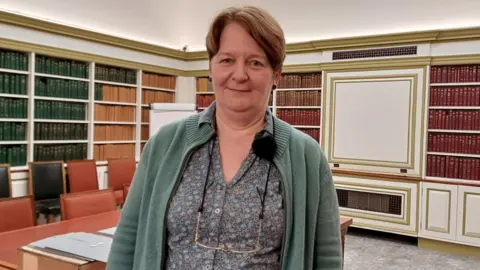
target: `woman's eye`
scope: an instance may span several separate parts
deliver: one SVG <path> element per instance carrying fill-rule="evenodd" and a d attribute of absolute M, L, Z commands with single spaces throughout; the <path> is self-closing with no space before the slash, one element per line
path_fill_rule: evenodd
<path fill-rule="evenodd" d="M 232 60 L 230 58 L 226 58 L 224 59 L 223 59 L 219 62 L 224 63 L 230 63 Z"/>
<path fill-rule="evenodd" d="M 257 60 L 253 60 L 252 63 L 253 66 L 258 66 L 259 67 L 263 66 L 263 63 Z"/>

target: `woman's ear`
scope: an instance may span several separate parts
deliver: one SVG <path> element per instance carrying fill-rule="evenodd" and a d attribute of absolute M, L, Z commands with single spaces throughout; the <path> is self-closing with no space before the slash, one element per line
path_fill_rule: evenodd
<path fill-rule="evenodd" d="M 280 82 L 281 76 L 281 70 L 278 71 L 275 71 L 274 75 L 274 79 L 273 84 L 277 86 L 277 89 Z"/>

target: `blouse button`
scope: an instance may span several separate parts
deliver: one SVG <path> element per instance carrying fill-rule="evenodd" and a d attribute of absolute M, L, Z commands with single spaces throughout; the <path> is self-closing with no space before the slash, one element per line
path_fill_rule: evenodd
<path fill-rule="evenodd" d="M 216 208 L 214 212 L 217 214 L 221 213 L 220 212 L 220 209 L 218 207 L 217 210 Z"/>

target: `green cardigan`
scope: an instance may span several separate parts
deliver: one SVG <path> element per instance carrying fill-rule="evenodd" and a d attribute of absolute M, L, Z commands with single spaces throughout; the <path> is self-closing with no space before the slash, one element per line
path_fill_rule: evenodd
<path fill-rule="evenodd" d="M 199 125 L 199 114 L 197 114 L 162 127 L 158 133 L 150 138 L 145 147 L 138 165 L 113 241 L 106 270 L 163 270 L 168 249 L 166 219 L 168 207 L 172 192 L 178 186 L 179 180 L 189 158 L 196 148 L 209 140 L 215 131 L 208 125 Z M 277 150 L 274 161 L 281 174 L 284 185 L 285 207 L 286 213 L 284 239 L 281 262 L 283 269 L 295 270 L 308 269 L 326 269 L 333 270 L 342 268 L 342 252 L 338 202 L 331 172 L 324 154 L 316 141 L 309 136 L 295 129 L 280 119 L 275 118 L 275 137 L 277 144 Z"/>

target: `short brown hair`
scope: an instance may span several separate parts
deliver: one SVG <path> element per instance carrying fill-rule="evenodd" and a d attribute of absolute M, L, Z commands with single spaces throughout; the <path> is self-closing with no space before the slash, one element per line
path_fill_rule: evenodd
<path fill-rule="evenodd" d="M 218 14 L 211 24 L 206 39 L 206 44 L 208 55 L 210 60 L 218 53 L 220 44 L 220 37 L 224 28 L 230 23 L 237 23 L 243 26 L 244 28 L 264 51 L 270 64 L 275 71 L 279 71 L 283 65 L 285 57 L 285 40 L 283 30 L 277 21 L 266 11 L 260 8 L 249 6 L 243 7 L 229 7 Z"/>

